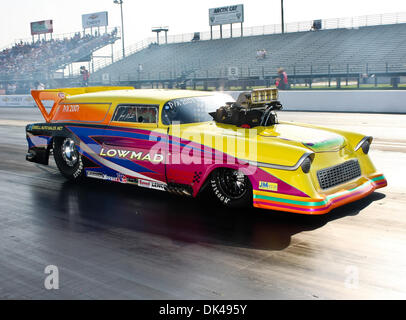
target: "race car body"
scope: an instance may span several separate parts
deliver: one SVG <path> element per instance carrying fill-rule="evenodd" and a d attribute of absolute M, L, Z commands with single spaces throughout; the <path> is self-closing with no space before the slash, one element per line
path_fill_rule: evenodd
<path fill-rule="evenodd" d="M 65 177 L 75 180 L 85 177 L 107 180 L 196 197 L 204 188 L 210 188 L 217 199 L 227 206 L 240 206 L 248 204 L 261 208 L 307 214 L 324 214 L 336 207 L 359 199 L 386 185 L 385 177 L 377 172 L 368 155 L 372 137 L 343 131 L 303 124 L 279 122 L 274 111 L 282 107 L 276 99 L 278 93 L 270 89 L 255 91 L 236 101 L 226 94 L 183 90 L 162 90 L 158 89 L 136 90 L 132 88 L 108 87 L 95 87 L 31 91 L 46 122 L 28 125 L 26 129 L 28 144 L 27 160 L 47 165 L 51 151 L 60 171 Z M 43 104 L 43 100 L 51 100 L 55 103 L 49 113 Z"/>

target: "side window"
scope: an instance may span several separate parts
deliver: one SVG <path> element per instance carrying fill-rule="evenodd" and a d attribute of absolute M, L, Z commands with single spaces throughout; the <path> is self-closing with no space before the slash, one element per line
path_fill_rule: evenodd
<path fill-rule="evenodd" d="M 134 105 L 120 105 L 116 109 L 112 121 L 124 122 L 137 123 L 145 123 L 156 124 L 158 119 L 158 106 Z"/>
<path fill-rule="evenodd" d="M 138 122 L 143 123 L 156 123 L 157 121 L 157 108 L 153 107 L 137 107 L 137 116 Z"/>

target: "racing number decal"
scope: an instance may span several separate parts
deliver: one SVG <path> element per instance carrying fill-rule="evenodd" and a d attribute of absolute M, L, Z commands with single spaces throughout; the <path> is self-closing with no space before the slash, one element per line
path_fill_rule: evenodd
<path fill-rule="evenodd" d="M 65 105 L 64 104 L 62 112 L 63 111 L 64 112 L 79 112 L 80 108 L 80 106 L 78 105 Z"/>

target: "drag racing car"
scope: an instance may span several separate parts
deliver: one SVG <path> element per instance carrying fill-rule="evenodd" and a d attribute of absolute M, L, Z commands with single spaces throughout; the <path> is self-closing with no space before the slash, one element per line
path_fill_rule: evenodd
<path fill-rule="evenodd" d="M 29 124 L 26 128 L 28 147 L 26 160 L 47 165 L 52 154 L 61 174 L 70 180 L 79 180 L 86 177 L 128 184 L 195 197 L 205 189 L 226 206 L 235 207 L 248 205 L 260 208 L 306 214 L 325 214 L 334 208 L 362 198 L 387 184 L 385 177 L 377 172 L 368 155 L 372 137 L 350 132 L 304 124 L 278 121 L 277 112 L 282 108 L 276 88 L 259 89 L 241 93 L 237 100 L 224 93 L 181 90 L 151 89 L 135 89 L 128 87 L 89 87 L 32 91 L 32 95 L 45 119 L 44 123 Z M 51 110 L 44 107 L 44 100 L 54 102 Z"/>

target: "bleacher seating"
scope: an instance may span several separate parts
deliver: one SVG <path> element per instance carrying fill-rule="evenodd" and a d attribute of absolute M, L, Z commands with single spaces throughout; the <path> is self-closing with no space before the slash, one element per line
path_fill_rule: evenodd
<path fill-rule="evenodd" d="M 111 33 L 106 33 L 102 35 L 88 35 L 82 36 L 80 32 L 71 38 L 44 40 L 33 43 L 25 43 L 21 42 L 8 49 L 3 50 L 0 54 L 0 77 L 5 79 L 20 80 L 34 78 L 37 73 L 49 73 L 60 69 L 64 69 L 67 65 L 88 57 L 94 52 L 107 45 L 114 42 L 118 39 L 116 30 Z"/>
<path fill-rule="evenodd" d="M 260 75 L 275 75 L 278 67 L 284 67 L 289 74 L 311 74 L 344 73 L 349 72 L 364 73 L 367 67 L 370 72 L 385 72 L 386 68 L 395 66 L 397 70 L 406 70 L 406 24 L 385 25 L 362 27 L 355 29 L 336 29 L 257 36 L 188 42 L 158 45 L 152 45 L 129 56 L 94 73 L 91 78 L 91 82 L 101 82 L 104 74 L 109 74 L 111 82 L 124 81 L 178 79 L 184 77 L 201 79 L 208 78 L 217 78 L 226 76 L 230 67 L 238 67 L 240 77 Z M 266 55 L 264 59 L 257 59 L 256 51 L 266 49 Z M 142 71 L 137 67 L 142 64 Z"/>

